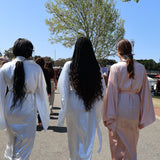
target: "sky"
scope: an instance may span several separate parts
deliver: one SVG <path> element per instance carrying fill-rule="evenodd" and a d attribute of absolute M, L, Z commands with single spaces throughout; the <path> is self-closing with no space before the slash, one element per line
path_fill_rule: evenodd
<path fill-rule="evenodd" d="M 46 12 L 45 3 L 48 0 L 1 0 L 0 7 L 0 52 L 3 54 L 5 50 L 7 50 L 12 47 L 15 41 L 19 38 L 25 38 L 29 40 L 33 43 L 35 51 L 33 55 L 39 55 L 43 57 L 48 56 L 56 60 L 60 58 L 68 58 L 72 57 L 74 47 L 70 49 L 65 47 L 60 44 L 53 44 L 48 40 L 50 37 L 49 27 L 45 24 L 45 20 L 51 16 Z M 160 0 L 140 0 L 139 3 L 134 2 L 134 0 L 125 3 L 120 0 L 117 0 L 116 9 L 118 9 L 120 16 L 126 22 L 124 23 L 125 33 L 124 38 L 135 41 L 134 50 L 134 59 L 153 59 L 156 63 L 160 62 L 160 43 L 159 39 L 160 35 Z M 116 61 L 120 60 L 116 57 L 107 57 L 110 59 L 115 59 Z"/>

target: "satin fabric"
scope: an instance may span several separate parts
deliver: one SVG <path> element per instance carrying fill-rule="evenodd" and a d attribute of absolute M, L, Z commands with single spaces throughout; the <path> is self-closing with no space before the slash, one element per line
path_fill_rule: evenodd
<path fill-rule="evenodd" d="M 155 115 L 153 107 L 152 99 L 151 94 L 149 89 L 149 85 L 146 73 L 144 66 L 134 60 L 134 69 L 135 75 L 134 79 L 129 79 L 128 74 L 126 61 L 121 61 L 111 66 L 110 71 L 108 86 L 105 98 L 104 108 L 103 115 L 103 120 L 108 128 L 109 130 L 110 148 L 111 150 L 112 160 L 137 160 L 137 146 L 139 135 L 139 130 L 149 125 L 155 121 Z"/>
<path fill-rule="evenodd" d="M 36 128 L 36 121 L 37 107 L 41 118 L 44 129 L 46 130 L 49 124 L 49 109 L 48 98 L 46 90 L 46 85 L 43 73 L 40 67 L 33 61 L 27 60 L 23 57 L 17 57 L 16 59 L 3 65 L 3 66 L 0 70 L 0 98 L 0 128 L 5 129 L 7 134 L 8 142 L 5 153 L 5 158 L 9 160 L 28 160 L 34 143 Z M 22 104 L 18 101 L 15 106 L 12 106 L 13 102 L 13 77 L 16 61 L 23 61 L 24 68 L 25 74 L 25 80 L 26 94 L 24 98 Z M 6 89 L 8 86 L 8 92 L 6 95 Z"/>
<path fill-rule="evenodd" d="M 71 61 L 67 62 L 66 62 L 60 75 L 58 82 L 58 89 L 61 95 L 61 99 L 62 105 L 57 124 L 59 126 L 63 126 L 65 118 L 66 118 L 68 137 L 68 143 L 70 156 L 70 160 L 89 160 L 91 159 L 94 142 L 96 129 L 97 128 L 100 145 L 99 153 L 100 152 L 102 143 L 102 138 L 101 131 L 99 127 L 99 123 L 101 119 L 102 110 L 103 104 L 103 99 L 100 100 L 96 102 L 90 112 L 86 112 L 84 104 L 82 99 L 79 98 L 75 92 L 75 91 L 70 85 L 69 77 L 70 65 Z M 103 92 L 103 96 L 105 93 L 105 83 L 103 79 L 102 78 Z"/>

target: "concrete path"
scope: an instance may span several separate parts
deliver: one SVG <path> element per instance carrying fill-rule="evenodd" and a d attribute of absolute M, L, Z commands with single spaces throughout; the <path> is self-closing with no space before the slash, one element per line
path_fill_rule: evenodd
<path fill-rule="evenodd" d="M 69 160 L 68 144 L 67 139 L 67 129 L 65 124 L 65 127 L 57 127 L 56 124 L 58 118 L 58 114 L 60 109 L 60 96 L 57 92 L 55 96 L 54 112 L 51 116 L 50 123 L 50 125 L 46 133 L 44 130 L 37 129 L 34 147 L 31 154 L 30 160 Z M 157 119 L 156 122 L 140 131 L 140 136 L 138 144 L 138 160 L 160 160 L 160 120 Z M 102 150 L 100 154 L 97 153 L 99 146 L 97 134 L 96 136 L 94 148 L 93 153 L 92 160 L 111 160 L 109 147 L 109 143 L 107 130 L 103 125 L 101 121 L 101 124 L 103 140 Z M 3 156 L 5 148 L 6 142 L 6 137 L 4 132 L 0 130 L 0 160 L 4 160 Z"/>

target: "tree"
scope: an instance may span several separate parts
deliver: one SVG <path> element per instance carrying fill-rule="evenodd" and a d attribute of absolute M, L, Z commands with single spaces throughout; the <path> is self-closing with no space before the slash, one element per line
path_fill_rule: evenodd
<path fill-rule="evenodd" d="M 159 71 L 160 71 L 160 61 L 158 64 L 157 62 L 157 66 L 156 70 Z"/>
<path fill-rule="evenodd" d="M 59 58 L 59 59 L 55 61 L 54 66 L 59 66 L 63 67 L 65 63 L 65 62 L 68 60 L 64 59 Z"/>
<path fill-rule="evenodd" d="M 43 57 L 46 63 L 47 62 L 51 62 L 54 66 L 54 60 L 50 57 L 46 57 L 48 56 L 44 57 Z"/>
<path fill-rule="evenodd" d="M 148 59 L 141 60 L 143 59 L 139 60 L 136 61 L 144 65 L 147 71 L 148 70 L 159 70 L 159 66 L 158 63 L 157 63 L 152 59 L 146 60 Z"/>
<path fill-rule="evenodd" d="M 41 56 L 40 55 L 36 55 L 32 57 L 32 61 L 33 59 L 34 61 L 39 58 L 41 58 Z"/>
<path fill-rule="evenodd" d="M 122 2 L 127 2 L 132 0 L 122 0 Z M 133 0 L 138 3 L 140 1 L 138 0 Z"/>
<path fill-rule="evenodd" d="M 8 48 L 10 49 L 4 51 L 4 56 L 10 60 L 12 60 L 14 58 L 14 54 L 13 53 L 12 48 Z"/>
<path fill-rule="evenodd" d="M 124 20 L 121 19 L 117 9 L 115 9 L 115 3 L 111 0 L 55 0 L 55 2 L 49 1 L 46 4 L 47 11 L 52 17 L 46 20 L 46 24 L 50 27 L 49 28 L 51 35 L 50 39 L 51 43 L 62 43 L 66 47 L 72 47 L 75 43 L 76 39 L 81 36 L 84 36 L 90 38 L 97 57 L 100 58 L 108 57 L 110 55 L 115 55 L 115 49 L 116 44 L 119 39 L 123 38 L 124 34 Z"/>
<path fill-rule="evenodd" d="M 63 67 L 65 63 L 65 62 L 70 61 L 71 61 L 71 58 L 63 59 L 59 58 L 58 60 L 54 61 L 54 66 L 58 66 Z"/>

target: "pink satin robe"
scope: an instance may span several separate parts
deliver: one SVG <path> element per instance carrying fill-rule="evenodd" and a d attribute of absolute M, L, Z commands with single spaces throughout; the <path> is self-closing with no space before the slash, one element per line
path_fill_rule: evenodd
<path fill-rule="evenodd" d="M 146 73 L 144 66 L 134 60 L 134 65 L 135 79 L 131 79 L 128 78 L 127 66 L 125 61 L 121 61 L 111 66 L 108 84 L 108 88 L 106 94 L 104 106 L 103 116 L 103 120 L 105 124 L 109 130 L 109 135 L 110 145 L 112 160 L 137 160 L 137 144 L 139 136 L 139 130 L 149 125 L 155 121 L 155 115 L 153 107 L 152 99 L 151 94 L 149 89 L 149 85 Z"/>

